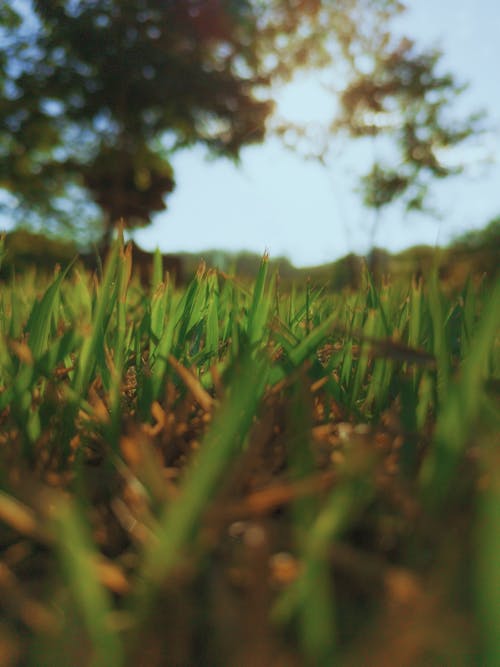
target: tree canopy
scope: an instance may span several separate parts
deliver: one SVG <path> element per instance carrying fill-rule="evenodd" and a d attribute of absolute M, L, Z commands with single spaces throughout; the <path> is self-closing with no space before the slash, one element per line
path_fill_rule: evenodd
<path fill-rule="evenodd" d="M 341 113 L 332 126 L 333 131 L 344 129 L 353 137 L 367 137 L 388 136 L 395 140 L 396 151 L 392 160 L 375 158 L 370 171 L 363 177 L 362 190 L 365 205 L 378 210 L 391 203 L 397 198 L 402 198 L 407 210 L 420 210 L 424 208 L 429 184 L 433 179 L 441 179 L 462 172 L 463 164 L 449 160 L 449 152 L 479 129 L 480 113 L 459 120 L 450 117 L 453 101 L 464 90 L 450 73 L 440 73 L 440 51 L 419 52 L 412 41 L 405 38 L 393 47 L 381 49 L 368 72 L 359 73 L 340 95 Z"/>
<path fill-rule="evenodd" d="M 329 154 L 337 136 L 344 135 L 350 139 L 370 142 L 373 158 L 368 169 L 362 176 L 358 189 L 365 205 L 376 212 L 375 231 L 381 210 L 398 199 L 408 211 L 431 211 L 428 204 L 430 186 L 433 181 L 461 173 L 465 167 L 454 150 L 470 137 L 482 131 L 484 114 L 480 112 L 457 118 L 455 102 L 466 86 L 458 82 L 454 75 L 443 68 L 441 51 L 434 49 L 422 50 L 408 37 L 395 35 L 390 23 L 399 9 L 391 6 L 383 22 L 379 16 L 369 13 L 362 16 L 356 11 L 349 17 L 359 28 L 355 39 L 347 39 L 342 44 L 342 60 L 331 55 L 331 90 L 337 102 L 329 127 L 322 134 L 315 132 L 316 143 L 307 140 L 307 129 L 283 122 L 277 129 L 281 136 L 292 135 L 296 140 L 305 138 L 305 154 L 328 165 L 331 159 Z"/>
<path fill-rule="evenodd" d="M 346 129 L 354 136 L 376 131 L 366 117 L 391 111 L 384 101 L 396 99 L 400 111 L 411 108 L 399 141 L 413 170 L 400 175 L 401 183 L 389 182 L 390 200 L 398 190 L 407 190 L 409 182 L 424 166 L 438 176 L 445 175 L 430 146 L 460 140 L 468 130 L 447 130 L 437 121 L 443 98 L 434 103 L 427 94 L 433 91 L 440 94 L 454 86 L 452 79 L 434 74 L 435 57 L 413 56 L 410 47 L 390 50 L 390 33 L 383 27 L 403 6 L 396 0 L 190 0 L 36 0 L 32 2 L 4 4 L 0 10 L 0 189 L 15 199 L 19 218 L 41 217 L 46 225 L 54 221 L 87 231 L 93 220 L 106 236 L 119 217 L 131 228 L 149 224 L 154 213 L 163 210 L 176 184 L 170 158 L 177 149 L 202 143 L 212 155 L 238 160 L 242 146 L 264 141 L 273 107 L 273 85 L 290 79 L 297 68 L 343 63 L 348 76 L 341 98 L 343 115 L 332 124 L 332 130 Z M 372 58 L 373 69 L 362 76 L 355 63 L 367 52 Z M 372 179 L 378 198 L 381 191 L 378 165 Z M 368 189 L 365 198 L 369 205 L 379 205 Z"/>

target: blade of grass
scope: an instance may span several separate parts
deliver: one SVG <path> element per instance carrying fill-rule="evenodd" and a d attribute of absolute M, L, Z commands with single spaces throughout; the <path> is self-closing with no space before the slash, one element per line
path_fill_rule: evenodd
<path fill-rule="evenodd" d="M 55 505 L 53 512 L 53 522 L 57 548 L 62 568 L 75 604 L 91 642 L 93 654 L 89 663 L 90 667 L 120 667 L 123 663 L 123 652 L 120 639 L 110 626 L 110 616 L 112 609 L 111 599 L 99 580 L 97 567 L 98 555 L 94 548 L 85 520 L 76 505 L 68 500 L 61 498 Z"/>
<path fill-rule="evenodd" d="M 254 288 L 248 319 L 248 337 L 251 347 L 262 340 L 269 310 L 271 303 L 271 298 L 269 294 L 265 295 L 265 291 L 268 268 L 269 255 L 265 253 L 262 259 Z"/>
<path fill-rule="evenodd" d="M 156 347 L 154 357 L 154 362 L 151 371 L 151 375 L 148 381 L 151 388 L 151 402 L 159 399 L 163 384 L 168 364 L 168 358 L 174 344 L 174 336 L 176 325 L 176 320 L 173 316 L 172 300 L 169 297 L 167 301 L 167 311 L 166 313 L 167 323 L 162 333 L 162 335 Z M 171 293 L 167 291 L 167 296 Z"/>
<path fill-rule="evenodd" d="M 298 616 L 301 621 L 301 641 L 305 654 L 313 665 L 334 665 L 337 645 L 333 583 L 331 579 L 328 555 L 333 544 L 364 509 L 374 494 L 369 472 L 371 461 L 365 456 L 361 466 L 357 463 L 355 467 L 359 467 L 346 475 L 330 494 L 311 526 L 302 553 L 302 568 L 298 577 L 279 598 L 272 612 L 272 618 L 279 623 L 286 623 Z"/>
<path fill-rule="evenodd" d="M 117 301 L 116 284 L 116 276 L 120 245 L 115 242 L 107 259 L 103 280 L 98 292 L 95 311 L 93 315 L 91 334 L 85 338 L 80 354 L 73 387 L 76 395 L 82 396 L 86 394 L 91 376 L 96 363 L 96 356 L 99 345 L 103 349 L 103 341 L 105 330 L 105 323 L 108 315 L 113 309 Z"/>
<path fill-rule="evenodd" d="M 127 333 L 126 308 L 128 287 L 132 271 L 132 245 L 128 244 L 125 249 L 120 248 L 119 260 L 117 270 L 117 287 L 118 297 L 116 305 L 116 326 L 112 360 L 110 360 L 111 384 L 109 390 L 110 401 L 109 402 L 111 419 L 108 430 L 108 441 L 114 450 L 118 451 L 121 420 L 121 404 L 123 369 L 126 355 L 125 340 Z"/>
<path fill-rule="evenodd" d="M 140 620 L 145 621 L 152 606 L 159 587 L 178 561 L 192 536 L 193 532 L 215 491 L 223 473 L 235 455 L 239 452 L 256 413 L 266 381 L 266 365 L 261 361 L 247 359 L 239 372 L 235 374 L 234 381 L 228 391 L 226 401 L 217 415 L 211 428 L 204 439 L 199 454 L 187 473 L 177 499 L 167 506 L 160 520 L 156 536 L 147 544 L 143 557 L 140 575 L 132 605 Z"/>
<path fill-rule="evenodd" d="M 479 491 L 478 506 L 479 519 L 476 529 L 476 603 L 481 631 L 482 665 L 500 665 L 500 529 L 500 459 L 498 455 L 498 439 L 495 447 L 494 443 L 484 443 L 483 449 L 485 449 L 484 472 L 488 477 L 487 487 Z"/>
<path fill-rule="evenodd" d="M 436 359 L 438 382 L 437 380 L 438 397 L 444 399 L 446 395 L 450 376 L 450 364 L 449 349 L 446 338 L 444 306 L 443 301 L 443 296 L 441 292 L 436 271 L 431 276 L 428 299 L 432 323 L 433 351 Z"/>
<path fill-rule="evenodd" d="M 7 252 L 5 246 L 5 233 L 1 233 L 3 234 L 0 234 L 0 269 L 7 254 Z"/>
<path fill-rule="evenodd" d="M 206 328 L 205 351 L 209 356 L 217 356 L 219 345 L 219 299 L 217 277 L 216 273 L 214 272 L 208 275 L 209 286 L 209 290 L 207 307 L 208 309 L 206 323 Z"/>
<path fill-rule="evenodd" d="M 483 380 L 485 379 L 485 368 L 500 327 L 500 280 L 494 288 L 484 306 L 483 313 L 474 335 L 469 354 L 462 367 L 460 381 L 453 384 L 449 389 L 441 409 L 438 414 L 433 446 L 422 467 L 420 478 L 422 497 L 429 508 L 437 508 L 446 497 L 456 468 L 467 442 L 473 431 L 484 396 Z"/>
<path fill-rule="evenodd" d="M 293 365 L 296 367 L 303 363 L 306 358 L 313 353 L 335 325 L 338 320 L 338 314 L 334 313 L 324 321 L 299 343 L 289 354 L 289 358 Z"/>
<path fill-rule="evenodd" d="M 39 358 L 46 351 L 50 335 L 52 323 L 56 316 L 56 312 L 59 304 L 59 295 L 62 281 L 66 274 L 60 272 L 46 291 L 40 301 L 35 301 L 26 328 L 26 332 L 29 337 L 28 341 L 35 360 Z"/>
<path fill-rule="evenodd" d="M 369 285 L 368 300 L 367 306 L 375 308 L 379 311 L 382 321 L 386 337 L 391 337 L 391 331 L 385 311 L 380 296 L 379 291 L 375 285 L 371 272 L 365 267 L 365 275 Z"/>
<path fill-rule="evenodd" d="M 161 250 L 157 247 L 155 250 L 153 257 L 152 289 L 154 292 L 163 281 L 163 264 Z"/>

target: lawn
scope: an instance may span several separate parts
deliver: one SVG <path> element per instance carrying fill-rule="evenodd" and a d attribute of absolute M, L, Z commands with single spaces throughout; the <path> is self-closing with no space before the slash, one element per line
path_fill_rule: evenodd
<path fill-rule="evenodd" d="M 481 665 L 500 665 L 500 414 L 500 283 L 472 275 L 461 288 L 449 290 L 432 271 L 419 281 L 402 279 L 375 284 L 366 271 L 360 289 L 334 292 L 309 282 L 284 290 L 265 257 L 252 284 L 201 265 L 189 285 L 174 287 L 156 254 L 151 287 L 144 288 L 133 274 L 130 249 L 117 241 L 101 274 L 90 274 L 76 262 L 45 277 L 32 269 L 0 282 L 0 665 L 44 667 L 203 667 L 243 667 Z"/>

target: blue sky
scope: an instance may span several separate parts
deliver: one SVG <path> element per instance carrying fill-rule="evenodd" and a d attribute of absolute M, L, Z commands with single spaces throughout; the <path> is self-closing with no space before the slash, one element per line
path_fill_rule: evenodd
<path fill-rule="evenodd" d="M 357 172 L 368 164 L 370 157 L 350 142 L 336 145 L 334 164 L 328 168 L 302 160 L 281 146 L 277 140 L 269 140 L 266 144 L 245 149 L 242 154 L 242 164 L 238 168 L 226 161 L 207 161 L 203 149 L 196 149 L 177 154 L 173 160 L 178 188 L 169 200 L 169 210 L 158 217 L 153 225 L 134 234 L 137 242 L 148 250 L 158 246 L 165 252 L 186 251 L 203 253 L 204 249 L 219 248 L 233 251 L 247 249 L 261 253 L 268 248 L 272 256 L 287 255 L 298 267 L 331 261 L 351 251 L 364 252 L 367 248 L 372 212 L 364 210 L 353 191 Z M 456 234 L 482 225 L 500 213 L 500 165 L 495 159 L 500 153 L 500 80 L 497 67 L 500 60 L 500 2 L 496 0 L 409 0 L 407 13 L 399 20 L 400 28 L 422 46 L 438 46 L 444 53 L 444 65 L 461 81 L 468 81 L 470 85 L 457 107 L 457 112 L 465 113 L 482 108 L 486 110 L 491 131 L 469 147 L 462 157 L 473 164 L 465 173 L 435 187 L 433 202 L 442 214 L 439 220 L 422 216 L 403 217 L 398 211 L 386 213 L 375 242 L 393 251 L 418 243 L 445 243 Z M 280 112 L 292 119 L 320 121 L 329 101 L 318 84 L 318 74 L 311 73 L 279 95 Z"/>

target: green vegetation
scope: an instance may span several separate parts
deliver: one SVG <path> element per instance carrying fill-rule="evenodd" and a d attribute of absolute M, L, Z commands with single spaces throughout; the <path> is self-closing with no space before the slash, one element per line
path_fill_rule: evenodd
<path fill-rule="evenodd" d="M 500 231 L 498 219 L 494 219 L 483 229 L 470 232 L 456 239 L 447 248 L 435 248 L 428 246 L 413 247 L 396 254 L 376 248 L 367 259 L 377 285 L 387 276 L 408 281 L 415 275 L 429 275 L 435 268 L 450 288 L 462 288 L 470 274 L 485 275 L 486 281 L 492 281 L 498 275 L 500 250 Z M 33 233 L 25 229 L 16 229 L 5 236 L 5 256 L 0 269 L 0 279 L 8 279 L 13 273 L 28 270 L 35 265 L 40 272 L 52 273 L 56 264 L 66 266 L 78 253 L 78 246 L 74 243 Z M 350 254 L 332 263 L 306 268 L 297 268 L 285 257 L 271 258 L 269 264 L 271 272 L 279 271 L 281 288 L 288 290 L 295 284 L 304 284 L 307 279 L 330 290 L 358 289 L 362 283 L 366 260 L 358 255 Z M 207 250 L 202 253 L 181 253 L 165 256 L 165 266 L 177 274 L 178 282 L 189 281 L 195 274 L 201 259 L 208 265 L 246 282 L 255 280 L 259 271 L 261 259 L 259 255 L 246 251 L 235 253 L 218 250 Z M 98 264 L 95 250 L 90 251 L 81 256 L 87 268 L 94 270 Z M 135 245 L 134 252 L 135 269 L 141 269 L 140 265 L 148 259 L 148 254 Z M 152 253 L 148 261 L 152 264 Z"/>
<path fill-rule="evenodd" d="M 341 7 L 328 2 L 291 3 L 282 1 L 165 2 L 154 0 L 59 0 L 49 3 L 19 3 L 7 0 L 7 8 L 0 12 L 0 89 L 4 97 L 0 110 L 0 191 L 11 194 L 9 216 L 25 223 L 28 219 L 45 228 L 57 225 L 87 240 L 109 239 L 116 221 L 122 218 L 131 229 L 149 224 L 154 214 L 165 209 L 176 180 L 171 161 L 174 151 L 198 144 L 206 148 L 212 157 L 225 157 L 237 161 L 243 146 L 263 142 L 274 105 L 274 87 L 289 80 L 298 69 L 325 66 L 345 50 L 369 48 L 357 25 L 357 12 L 363 8 L 366 22 L 386 25 L 389 18 L 399 12 L 400 3 L 394 0 Z"/>
<path fill-rule="evenodd" d="M 460 151 L 452 151 L 483 129 L 478 115 L 465 117 L 454 110 L 456 98 L 465 87 L 444 69 L 440 52 L 422 48 L 397 28 L 397 18 L 406 6 L 399 0 L 351 0 L 339 3 L 328 0 L 220 0 L 209 2 L 160 2 L 156 0 L 61 0 L 22 3 L 6 0 L 0 12 L 0 205 L 14 222 L 65 232 L 68 237 L 109 245 L 115 223 L 121 219 L 132 229 L 148 225 L 156 214 L 165 210 L 176 181 L 172 157 L 178 150 L 199 145 L 213 158 L 225 157 L 237 162 L 245 145 L 262 143 L 270 134 L 281 138 L 286 145 L 327 165 L 337 165 L 339 156 L 333 139 L 340 134 L 372 147 L 369 154 L 394 157 L 371 163 L 358 184 L 363 201 L 376 212 L 373 235 L 385 208 L 398 199 L 410 210 L 425 210 L 430 185 L 461 171 Z M 331 116 L 320 129 L 274 115 L 276 90 L 305 70 L 314 70 L 332 93 Z M 440 159 L 445 147 L 447 160 Z"/>
<path fill-rule="evenodd" d="M 498 441 L 500 282 L 470 278 L 459 291 L 444 290 L 435 272 L 421 281 L 400 279 L 377 286 L 366 272 L 358 289 L 334 293 L 311 282 L 285 291 L 263 257 L 253 285 L 201 266 L 186 287 L 175 289 L 156 255 L 151 289 L 144 289 L 132 273 L 131 249 L 117 242 L 108 256 L 101 279 L 76 266 L 56 270 L 48 280 L 32 269 L 0 283 L 0 652 L 4 665 L 98 666 L 241 665 L 498 665 L 500 609 L 498 519 L 500 511 Z"/>
<path fill-rule="evenodd" d="M 496 252 L 500 252 L 500 216 L 497 216 L 488 223 L 484 228 L 467 232 L 455 239 L 454 246 L 455 247 L 467 250 L 476 249 L 480 249 L 486 247 L 492 247 Z"/>

